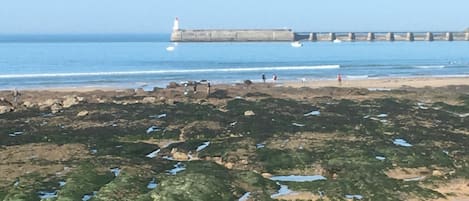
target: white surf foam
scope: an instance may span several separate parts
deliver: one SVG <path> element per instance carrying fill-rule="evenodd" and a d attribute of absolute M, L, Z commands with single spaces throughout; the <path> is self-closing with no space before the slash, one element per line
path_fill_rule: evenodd
<path fill-rule="evenodd" d="M 64 73 L 49 73 L 27 74 L 14 74 L 0 75 L 0 78 L 30 78 L 53 77 L 66 77 L 89 76 L 102 76 L 125 75 L 131 75 L 154 74 L 159 74 L 182 73 L 199 73 L 222 72 L 237 72 L 260 71 L 274 71 L 297 70 L 308 70 L 331 69 L 339 69 L 341 65 L 318 65 L 316 66 L 288 66 L 266 67 L 259 67 L 237 68 L 227 68 L 205 69 L 178 69 L 170 70 L 172 69 L 160 70 L 136 71 L 127 71 L 105 72 L 86 72 Z"/>
<path fill-rule="evenodd" d="M 422 65 L 420 66 L 413 66 L 414 68 L 429 69 L 445 68 L 447 66 L 441 65 Z"/>

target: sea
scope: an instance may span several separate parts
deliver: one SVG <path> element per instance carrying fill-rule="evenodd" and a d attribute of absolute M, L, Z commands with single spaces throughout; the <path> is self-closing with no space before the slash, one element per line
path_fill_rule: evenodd
<path fill-rule="evenodd" d="M 170 43 L 170 34 L 84 34 L 82 35 L 0 35 L 0 90 L 18 89 L 106 87 L 129 88 L 143 88 L 150 91 L 154 87 L 164 87 L 170 82 L 180 82 L 206 80 L 214 84 L 225 83 L 241 83 L 245 80 L 261 82 L 261 75 L 265 74 L 269 81 L 275 74 L 278 78 L 278 82 L 310 80 L 326 80 L 335 79 L 338 73 L 345 79 L 365 79 L 423 77 L 469 77 L 469 41 L 437 42 L 344 42 L 340 43 L 322 42 L 303 42 L 303 47 L 295 48 L 288 42 L 272 42 Z"/>

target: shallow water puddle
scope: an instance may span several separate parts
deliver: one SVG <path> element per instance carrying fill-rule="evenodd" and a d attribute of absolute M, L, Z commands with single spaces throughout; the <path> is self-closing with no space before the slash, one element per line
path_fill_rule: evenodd
<path fill-rule="evenodd" d="M 24 134 L 24 132 L 17 131 L 9 134 L 10 137 L 14 137 Z"/>
<path fill-rule="evenodd" d="M 271 198 L 274 198 L 280 196 L 287 195 L 293 192 L 293 191 L 290 190 L 287 185 L 283 185 L 279 183 L 276 184 L 279 185 L 280 185 L 280 190 L 279 188 L 278 193 L 271 195 Z"/>
<path fill-rule="evenodd" d="M 376 116 L 379 118 L 384 118 L 388 117 L 388 115 L 383 113 L 384 114 L 380 114 Z"/>
<path fill-rule="evenodd" d="M 239 122 L 236 121 L 231 123 L 230 122 L 230 126 L 233 127 Z"/>
<path fill-rule="evenodd" d="M 410 147 L 414 145 L 412 145 L 405 140 L 403 139 L 396 139 L 392 142 L 396 145 L 407 147 Z"/>
<path fill-rule="evenodd" d="M 156 188 L 158 184 L 157 184 L 155 179 L 154 178 L 148 183 L 147 188 L 150 189 L 155 189 Z"/>
<path fill-rule="evenodd" d="M 96 195 L 97 193 L 97 191 L 94 191 L 93 194 L 86 194 L 82 197 L 82 201 L 88 201 L 92 199 L 92 197 Z"/>
<path fill-rule="evenodd" d="M 174 161 L 174 158 L 169 156 L 163 156 L 162 158 L 166 160 Z"/>
<path fill-rule="evenodd" d="M 265 144 L 261 143 L 257 144 L 256 145 L 257 150 L 258 149 L 266 147 L 265 146 Z"/>
<path fill-rule="evenodd" d="M 98 150 L 96 149 L 92 149 L 90 150 L 91 154 L 97 154 Z"/>
<path fill-rule="evenodd" d="M 38 194 L 39 194 L 39 198 L 42 199 L 49 199 L 57 197 L 57 191 L 48 192 L 46 191 L 39 191 Z"/>
<path fill-rule="evenodd" d="M 301 175 L 290 175 L 288 176 L 273 176 L 269 179 L 276 181 L 282 181 L 299 182 L 305 182 L 323 180 L 324 180 L 328 179 L 320 175 L 303 176 Z"/>
<path fill-rule="evenodd" d="M 249 198 L 251 193 L 250 192 L 246 192 L 242 197 L 240 197 L 238 201 L 247 201 Z"/>
<path fill-rule="evenodd" d="M 158 118 L 156 119 L 166 118 L 167 116 L 167 114 L 165 113 L 157 115 L 150 115 L 149 118 Z"/>
<path fill-rule="evenodd" d="M 417 103 L 418 108 L 421 109 L 426 110 L 430 108 L 426 107 L 424 103 Z"/>
<path fill-rule="evenodd" d="M 362 195 L 346 195 L 346 197 L 345 195 L 346 199 L 356 199 L 360 200 L 364 198 L 363 197 Z"/>
<path fill-rule="evenodd" d="M 116 177 L 120 174 L 121 170 L 120 168 L 116 167 L 114 168 L 113 168 L 110 170 L 115 176 Z"/>
<path fill-rule="evenodd" d="M 381 156 L 377 156 L 375 157 L 377 160 L 384 161 L 386 158 L 382 156 Z"/>
<path fill-rule="evenodd" d="M 302 127 L 304 127 L 306 125 L 297 123 L 292 123 L 293 126 Z"/>
<path fill-rule="evenodd" d="M 169 170 L 168 169 L 168 173 L 172 175 L 176 175 L 177 173 L 185 170 L 186 169 L 184 164 L 183 164 L 180 162 L 179 162 L 175 165 L 173 166 L 176 168 Z"/>
<path fill-rule="evenodd" d="M 158 149 L 146 155 L 146 157 L 151 158 L 155 158 L 158 154 L 160 151 L 160 149 Z"/>
<path fill-rule="evenodd" d="M 152 133 L 153 132 L 161 131 L 161 128 L 160 128 L 156 126 L 152 126 L 148 128 L 146 132 L 148 134 Z"/>
<path fill-rule="evenodd" d="M 208 140 L 206 143 L 205 141 L 202 145 L 198 146 L 199 147 L 195 150 L 198 152 L 202 151 L 204 149 L 209 146 L 210 142 Z"/>
<path fill-rule="evenodd" d="M 411 178 L 403 179 L 403 181 L 418 181 L 422 180 L 426 178 L 425 176 L 421 176 L 419 177 Z"/>
<path fill-rule="evenodd" d="M 318 110 L 316 111 L 312 111 L 308 113 L 306 113 L 304 114 L 305 118 L 307 116 L 319 116 L 320 115 L 320 111 Z"/>

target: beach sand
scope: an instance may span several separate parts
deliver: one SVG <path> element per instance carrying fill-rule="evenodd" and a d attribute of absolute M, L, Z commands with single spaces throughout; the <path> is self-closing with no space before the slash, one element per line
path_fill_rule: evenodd
<path fill-rule="evenodd" d="M 312 88 L 329 87 L 348 87 L 357 88 L 380 89 L 395 89 L 405 87 L 423 88 L 424 87 L 442 87 L 452 85 L 469 85 L 469 77 L 424 77 L 420 78 L 416 77 L 417 78 L 391 78 L 369 79 L 363 79 L 351 80 L 343 79 L 341 84 L 335 80 L 308 80 L 304 82 L 299 81 L 297 82 L 285 82 L 284 85 L 294 87 L 308 87 Z"/>

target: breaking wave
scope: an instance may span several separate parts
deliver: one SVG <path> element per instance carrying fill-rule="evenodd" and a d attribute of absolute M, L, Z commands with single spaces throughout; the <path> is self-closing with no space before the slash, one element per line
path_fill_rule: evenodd
<path fill-rule="evenodd" d="M 332 69 L 339 69 L 341 65 L 320 65 L 316 66 L 289 66 L 267 67 L 259 67 L 237 68 L 227 68 L 205 69 L 186 69 L 164 70 L 159 70 L 137 71 L 128 71 L 106 72 L 97 72 L 63 73 L 51 73 L 29 74 L 20 74 L 0 75 L 0 78 L 29 78 L 52 77 L 66 77 L 89 76 L 103 76 L 126 75 L 132 75 L 155 74 L 172 74 L 195 73 L 201 73 L 224 72 L 238 72 L 261 71 L 276 71 L 299 70 L 309 70 Z"/>

